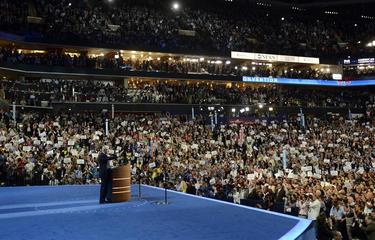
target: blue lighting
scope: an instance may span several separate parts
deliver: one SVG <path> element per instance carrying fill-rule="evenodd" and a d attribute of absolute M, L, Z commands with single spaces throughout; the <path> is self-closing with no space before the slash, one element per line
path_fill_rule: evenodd
<path fill-rule="evenodd" d="M 343 87 L 347 87 L 368 86 L 375 85 L 375 79 L 371 80 L 364 80 L 342 81 L 327 80 L 317 79 L 304 79 L 284 78 L 280 78 L 258 77 L 250 77 L 244 76 L 243 78 L 243 82 L 261 83 L 282 84 L 300 85 L 323 86 Z"/>

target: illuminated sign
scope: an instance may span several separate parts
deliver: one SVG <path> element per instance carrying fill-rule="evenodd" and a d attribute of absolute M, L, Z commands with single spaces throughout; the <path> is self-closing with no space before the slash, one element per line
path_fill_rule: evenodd
<path fill-rule="evenodd" d="M 346 87 L 366 86 L 375 85 L 375 79 L 371 80 L 365 80 L 343 81 L 326 80 L 318 79 L 303 79 L 283 78 L 279 78 L 257 77 L 250 77 L 244 76 L 243 78 L 243 82 L 261 83 L 282 84 L 301 85 L 322 86 Z"/>
<path fill-rule="evenodd" d="M 278 83 L 278 78 L 261 77 L 243 77 L 243 81 L 246 82 L 250 82 L 267 83 Z"/>
<path fill-rule="evenodd" d="M 375 64 L 375 58 L 361 58 L 359 59 L 344 59 L 343 62 L 345 65 L 354 64 Z"/>
<path fill-rule="evenodd" d="M 332 74 L 332 78 L 335 80 L 342 80 L 342 74 Z"/>
<path fill-rule="evenodd" d="M 358 64 L 366 64 L 375 63 L 375 58 L 360 58 L 362 59 L 358 59 Z"/>
<path fill-rule="evenodd" d="M 258 60 L 263 61 L 284 62 L 300 63 L 313 64 L 319 64 L 320 62 L 319 58 L 307 57 L 296 56 L 286 55 L 276 55 L 272 54 L 256 53 L 240 52 L 232 51 L 231 54 L 231 58 L 237 59 L 241 59 Z"/>

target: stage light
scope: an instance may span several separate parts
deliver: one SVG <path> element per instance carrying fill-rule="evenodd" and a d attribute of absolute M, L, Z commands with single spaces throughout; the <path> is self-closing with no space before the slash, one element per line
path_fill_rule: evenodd
<path fill-rule="evenodd" d="M 228 59 L 225 63 L 227 65 L 229 65 L 231 63 Z"/>
<path fill-rule="evenodd" d="M 259 103 L 258 108 L 262 109 L 263 108 L 263 104 L 260 104 Z"/>
<path fill-rule="evenodd" d="M 249 111 L 249 107 L 245 107 L 245 111 L 249 112 L 247 111 Z"/>
<path fill-rule="evenodd" d="M 273 111 L 273 107 L 269 107 L 269 111 Z"/>
<path fill-rule="evenodd" d="M 371 42 L 370 42 L 367 44 L 365 45 L 368 47 L 374 47 L 375 45 L 375 40 Z"/>
<path fill-rule="evenodd" d="M 172 4 L 173 11 L 174 10 L 178 10 L 180 7 L 179 3 L 176 2 Z"/>
<path fill-rule="evenodd" d="M 233 107 L 231 111 L 234 113 L 236 112 L 236 109 L 234 108 Z"/>

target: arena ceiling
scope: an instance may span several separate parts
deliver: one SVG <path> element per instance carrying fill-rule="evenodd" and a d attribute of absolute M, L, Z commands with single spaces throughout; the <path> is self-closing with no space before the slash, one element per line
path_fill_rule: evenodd
<path fill-rule="evenodd" d="M 305 6 L 316 6 L 321 5 L 319 6 L 326 5 L 324 6 L 333 5 L 344 5 L 351 4 L 370 3 L 375 3 L 375 0 L 270 0 L 270 2 L 280 3 L 289 4 L 295 4 Z"/>

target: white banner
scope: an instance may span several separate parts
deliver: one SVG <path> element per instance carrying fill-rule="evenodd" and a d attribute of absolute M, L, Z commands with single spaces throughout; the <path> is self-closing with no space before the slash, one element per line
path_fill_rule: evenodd
<path fill-rule="evenodd" d="M 256 53 L 240 52 L 232 51 L 231 54 L 231 58 L 238 59 L 260 60 L 264 61 L 281 62 L 305 63 L 308 64 L 319 64 L 320 62 L 319 58 L 307 57 L 298 56 L 282 55 L 267 54 L 261 53 Z"/>

